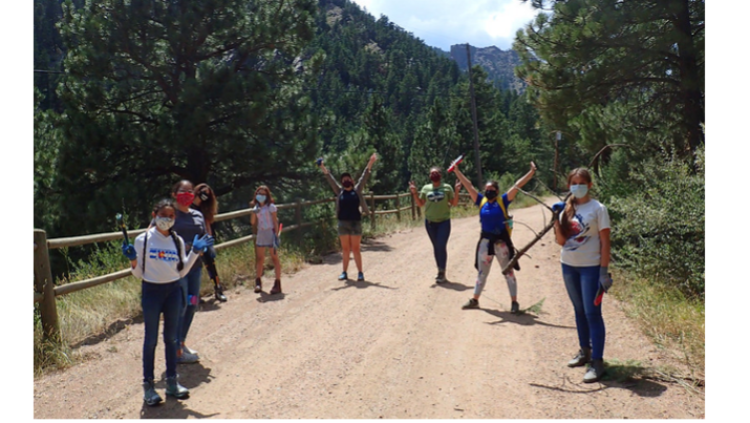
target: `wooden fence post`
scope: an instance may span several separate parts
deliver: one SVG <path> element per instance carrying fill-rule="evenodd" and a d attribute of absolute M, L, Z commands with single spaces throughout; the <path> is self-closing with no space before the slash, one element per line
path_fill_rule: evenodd
<path fill-rule="evenodd" d="M 396 216 L 397 214 L 397 219 L 400 223 L 401 219 L 400 200 L 400 196 L 397 192 L 395 200 L 395 204 L 397 211 Z"/>
<path fill-rule="evenodd" d="M 370 202 L 371 222 L 371 228 L 374 232 L 376 228 L 375 202 L 374 193 L 370 191 Z"/>
<path fill-rule="evenodd" d="M 411 204 L 411 208 L 412 220 L 416 220 L 416 213 L 414 195 L 412 194 L 410 194 L 409 199 L 410 197 Z"/>
<path fill-rule="evenodd" d="M 298 199 L 295 205 L 295 218 L 297 226 L 296 233 L 295 237 L 298 245 L 302 246 L 302 232 L 301 228 L 302 222 L 301 203 Z"/>
<path fill-rule="evenodd" d="M 46 339 L 50 339 L 59 340 L 59 328 L 54 289 L 54 281 L 52 275 L 47 244 L 46 231 L 34 228 L 34 241 L 35 245 L 34 256 L 34 267 L 35 289 L 43 294 L 40 310 L 43 330 Z"/>

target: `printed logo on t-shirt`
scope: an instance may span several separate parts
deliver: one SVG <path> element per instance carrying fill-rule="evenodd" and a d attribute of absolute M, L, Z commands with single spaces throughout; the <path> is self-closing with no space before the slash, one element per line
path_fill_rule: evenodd
<path fill-rule="evenodd" d="M 432 202 L 438 202 L 442 201 L 445 197 L 445 193 L 442 191 L 434 190 L 436 191 L 432 191 L 427 194 L 427 199 Z"/>
<path fill-rule="evenodd" d="M 159 260 L 169 262 L 178 261 L 178 253 L 174 250 L 166 250 L 154 248 L 149 249 L 149 259 Z"/>
<path fill-rule="evenodd" d="M 582 215 L 576 214 L 572 220 L 571 218 L 571 232 L 573 235 L 568 238 L 565 243 L 564 248 L 571 251 L 575 251 L 586 243 L 590 237 L 583 235 L 589 231 L 589 225 L 584 222 Z"/>

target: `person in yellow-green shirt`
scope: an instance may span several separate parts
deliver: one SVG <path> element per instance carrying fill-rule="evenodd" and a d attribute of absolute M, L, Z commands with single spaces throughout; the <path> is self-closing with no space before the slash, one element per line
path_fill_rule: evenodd
<path fill-rule="evenodd" d="M 447 243 L 450 236 L 451 228 L 450 220 L 452 207 L 456 206 L 458 202 L 458 193 L 461 187 L 461 182 L 456 182 L 455 190 L 450 185 L 442 181 L 442 173 L 440 167 L 434 167 L 430 169 L 430 183 L 426 185 L 418 192 L 414 182 L 410 181 L 409 186 L 416 204 L 420 207 L 425 207 L 425 227 L 432 243 L 435 260 L 438 268 L 438 273 L 435 279 L 437 284 L 447 282 L 446 276 L 447 256 Z"/>

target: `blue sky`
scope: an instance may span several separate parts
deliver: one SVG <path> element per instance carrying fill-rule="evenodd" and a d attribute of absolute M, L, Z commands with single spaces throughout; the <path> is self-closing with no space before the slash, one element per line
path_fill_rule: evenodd
<path fill-rule="evenodd" d="M 378 19 L 382 13 L 397 25 L 412 33 L 429 45 L 449 51 L 451 45 L 468 43 L 477 47 L 497 46 L 503 50 L 511 50 L 516 31 L 532 20 L 536 14 L 528 2 L 524 3 L 519 0 L 352 0 Z"/>

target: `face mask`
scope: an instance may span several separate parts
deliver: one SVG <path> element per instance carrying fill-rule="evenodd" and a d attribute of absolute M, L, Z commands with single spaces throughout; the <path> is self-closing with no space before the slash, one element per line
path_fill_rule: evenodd
<path fill-rule="evenodd" d="M 199 199 L 200 197 L 201 201 L 208 201 L 210 197 L 206 191 L 201 191 L 199 194 Z"/>
<path fill-rule="evenodd" d="M 353 182 L 351 180 L 347 180 L 343 182 L 342 183 L 343 187 L 348 188 L 352 187 L 353 186 Z"/>
<path fill-rule="evenodd" d="M 156 216 L 155 219 L 156 226 L 161 230 L 164 231 L 168 231 L 174 225 L 174 221 L 172 218 L 166 217 L 160 217 Z"/>
<path fill-rule="evenodd" d="M 486 190 L 484 194 L 485 194 L 485 196 L 488 200 L 492 200 L 496 198 L 498 194 L 497 191 L 493 190 Z"/>
<path fill-rule="evenodd" d="M 266 196 L 261 194 L 257 194 L 256 196 L 256 200 L 260 203 L 264 203 L 266 200 Z"/>
<path fill-rule="evenodd" d="M 588 186 L 583 184 L 578 184 L 574 185 L 571 185 L 570 188 L 571 193 L 577 198 L 580 199 L 586 196 L 588 192 Z"/>
<path fill-rule="evenodd" d="M 434 182 L 438 182 L 442 179 L 441 178 L 440 174 L 436 173 L 431 173 L 430 176 L 430 180 Z"/>
<path fill-rule="evenodd" d="M 181 205 L 186 207 L 192 204 L 194 200 L 195 197 L 193 193 L 178 193 L 176 197 L 177 202 Z"/>

